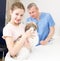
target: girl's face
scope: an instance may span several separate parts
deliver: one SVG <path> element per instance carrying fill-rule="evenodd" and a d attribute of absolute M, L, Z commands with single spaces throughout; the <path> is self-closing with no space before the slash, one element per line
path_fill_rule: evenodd
<path fill-rule="evenodd" d="M 16 24 L 20 24 L 22 18 L 24 14 L 24 10 L 19 8 L 14 9 L 12 12 L 12 9 L 10 13 L 11 15 L 11 19 L 12 23 Z"/>

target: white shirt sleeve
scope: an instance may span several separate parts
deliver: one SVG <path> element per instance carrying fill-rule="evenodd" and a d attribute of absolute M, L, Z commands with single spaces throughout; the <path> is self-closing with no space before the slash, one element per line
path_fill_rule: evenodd
<path fill-rule="evenodd" d="M 6 36 L 12 36 L 12 32 L 10 28 L 6 27 L 4 27 L 3 30 L 3 38 L 5 39 Z"/>

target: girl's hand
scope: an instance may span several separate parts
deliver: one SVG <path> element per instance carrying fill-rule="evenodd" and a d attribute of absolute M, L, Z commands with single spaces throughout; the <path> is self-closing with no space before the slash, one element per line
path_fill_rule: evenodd
<path fill-rule="evenodd" d="M 32 37 L 32 36 L 34 32 L 33 28 L 29 28 L 31 29 L 27 30 L 25 34 L 27 38 Z"/>
<path fill-rule="evenodd" d="M 27 39 L 24 44 L 25 47 L 31 51 L 31 46 L 29 41 Z"/>

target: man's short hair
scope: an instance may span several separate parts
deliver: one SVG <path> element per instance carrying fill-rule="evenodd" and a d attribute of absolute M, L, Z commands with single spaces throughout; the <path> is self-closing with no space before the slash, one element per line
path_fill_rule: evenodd
<path fill-rule="evenodd" d="M 27 7 L 27 9 L 29 9 L 34 6 L 37 8 L 35 9 L 38 9 L 37 5 L 34 3 L 30 3 Z"/>

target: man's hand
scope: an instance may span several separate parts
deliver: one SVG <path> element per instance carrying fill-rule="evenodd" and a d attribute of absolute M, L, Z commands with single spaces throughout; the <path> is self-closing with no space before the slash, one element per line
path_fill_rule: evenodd
<path fill-rule="evenodd" d="M 45 45 L 49 42 L 47 40 L 43 40 L 41 41 L 40 42 L 41 45 Z"/>

